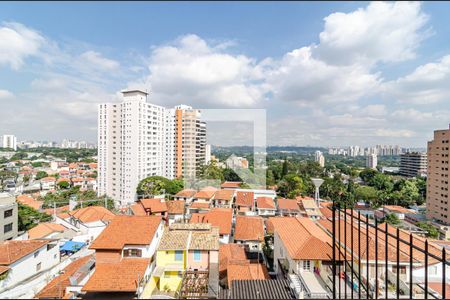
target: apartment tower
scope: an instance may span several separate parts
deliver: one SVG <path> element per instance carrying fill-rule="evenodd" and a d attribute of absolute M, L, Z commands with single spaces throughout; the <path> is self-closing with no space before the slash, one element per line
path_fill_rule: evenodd
<path fill-rule="evenodd" d="M 400 164 L 399 173 L 404 176 L 410 177 L 414 177 L 418 176 L 425 177 L 427 173 L 427 154 L 418 152 L 408 152 L 400 155 Z"/>
<path fill-rule="evenodd" d="M 185 175 L 187 171 L 198 168 L 197 163 L 201 163 L 205 160 L 197 160 L 195 153 L 203 153 L 206 142 L 206 125 L 199 120 L 200 112 L 188 106 L 181 105 L 175 108 L 167 108 L 146 102 L 149 94 L 139 90 L 128 90 L 122 92 L 124 102 L 99 104 L 98 125 L 98 194 L 111 196 L 118 205 L 123 206 L 136 200 L 136 189 L 139 182 L 143 179 L 150 176 L 162 176 L 171 179 Z M 194 124 L 203 124 L 202 135 L 198 134 L 190 128 L 185 129 L 184 123 L 191 124 L 190 120 L 195 120 Z M 193 147 L 194 151 L 193 155 L 188 151 Z"/>
<path fill-rule="evenodd" d="M 15 152 L 17 149 L 17 141 L 15 136 L 13 135 L 3 135 L 2 140 L 2 147 L 5 148 L 9 148 L 14 150 Z"/>
<path fill-rule="evenodd" d="M 434 139 L 428 142 L 428 150 L 427 155 L 428 159 L 427 178 L 427 198 L 426 202 L 427 208 L 427 218 L 433 219 L 445 224 L 450 225 L 450 220 L 449 187 L 449 165 L 450 129 L 438 130 L 434 131 Z"/>

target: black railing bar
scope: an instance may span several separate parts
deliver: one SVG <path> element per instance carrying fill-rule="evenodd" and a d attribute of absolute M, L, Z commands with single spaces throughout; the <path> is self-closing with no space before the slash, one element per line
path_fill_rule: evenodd
<path fill-rule="evenodd" d="M 412 300 L 413 296 L 413 246 L 412 248 L 413 242 L 413 235 L 410 233 L 410 269 L 409 279 L 410 283 L 410 297 Z"/>
<path fill-rule="evenodd" d="M 358 258 L 359 256 L 358 263 L 358 278 L 359 282 L 358 287 L 358 291 L 359 299 L 361 299 L 361 233 L 361 224 L 360 211 L 358 211 Z M 353 227 L 353 224 L 352 225 Z"/>
<path fill-rule="evenodd" d="M 396 282 L 396 289 L 397 299 L 400 299 L 400 245 L 399 236 L 400 232 L 398 227 L 397 229 L 397 257 L 396 255 L 397 262 L 396 269 L 397 267 Z"/>
<path fill-rule="evenodd" d="M 425 299 L 428 299 L 428 254 L 427 256 L 428 248 L 428 242 L 429 241 L 425 240 Z M 445 268 L 444 265 L 443 268 Z"/>
<path fill-rule="evenodd" d="M 344 274 L 344 299 L 346 300 L 347 298 L 347 273 L 346 269 L 347 265 L 347 254 L 345 251 L 344 256 L 344 266 L 343 270 Z M 347 229 L 346 223 L 347 225 L 346 218 L 346 214 L 344 214 L 344 234 L 345 244 L 347 244 Z M 346 203 L 344 203 L 344 212 L 346 209 Z"/>
<path fill-rule="evenodd" d="M 421 283 L 417 285 L 421 290 L 425 291 L 425 288 L 421 285 L 425 285 L 422 283 Z M 430 295 L 435 299 L 440 299 L 440 298 L 432 293 L 429 293 L 428 296 Z M 442 299 L 446 300 L 444 299 L 446 299 L 444 295 Z"/>
<path fill-rule="evenodd" d="M 432 253 L 428 252 L 428 256 L 437 260 L 442 263 L 442 257 L 437 256 Z M 420 246 L 413 245 L 413 248 L 425 254 L 425 250 L 419 247 Z M 399 237 L 399 241 L 406 245 L 410 245 L 409 241 L 406 240 Z M 387 234 L 388 236 L 394 238 L 396 241 L 397 237 L 397 236 L 391 233 L 387 232 Z M 386 230 L 384 229 L 379 228 L 378 230 L 382 233 L 386 233 Z M 450 266 L 450 260 L 447 260 L 445 263 Z M 426 242 L 419 240 L 421 239 L 415 239 L 423 243 L 425 243 Z M 406 255 L 407 255 L 405 251 L 402 251 L 400 252 Z M 369 226 L 373 227 L 373 225 L 369 224 Z M 395 246 L 391 244 L 390 244 L 388 245 Z M 363 223 L 365 222 L 363 221 L 362 221 Z M 355 227 L 357 226 L 352 226 Z"/>
<path fill-rule="evenodd" d="M 377 219 L 375 219 L 375 258 L 375 299 L 379 298 L 378 297 L 378 236 L 377 223 Z"/>
<path fill-rule="evenodd" d="M 353 240 L 353 226 L 351 229 L 351 250 L 352 248 L 351 255 L 351 282 L 353 283 L 354 273 L 354 258 L 353 249 L 354 245 Z M 352 283 L 352 287 L 351 300 L 355 299 L 354 298 L 353 287 L 353 284 Z M 353 225 L 353 208 L 351 208 L 351 213 L 352 211 L 351 218 L 351 222 Z"/>
<path fill-rule="evenodd" d="M 369 243 L 369 226 L 366 226 L 366 291 L 368 296 L 370 292 L 369 289 L 370 285 L 369 278 L 369 269 L 370 271 L 369 264 L 369 252 L 370 248 Z"/>
<path fill-rule="evenodd" d="M 446 295 L 446 268 L 443 263 L 443 269 L 442 290 L 441 288 L 442 294 L 442 299 L 445 299 Z M 442 260 L 445 261 L 446 261 L 446 251 L 445 247 L 443 247 L 442 252 Z"/>

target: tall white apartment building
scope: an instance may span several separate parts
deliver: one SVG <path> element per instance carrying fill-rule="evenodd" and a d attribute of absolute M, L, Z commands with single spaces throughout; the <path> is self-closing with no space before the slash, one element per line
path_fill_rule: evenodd
<path fill-rule="evenodd" d="M 2 140 L 2 147 L 5 148 L 10 148 L 14 150 L 15 152 L 17 149 L 17 141 L 15 136 L 13 135 L 3 135 Z"/>
<path fill-rule="evenodd" d="M 377 155 L 375 154 L 371 154 L 367 156 L 366 161 L 366 166 L 367 168 L 376 169 L 377 165 Z"/>
<path fill-rule="evenodd" d="M 321 167 L 324 167 L 325 165 L 325 158 L 322 152 L 320 151 L 316 151 L 315 154 L 315 162 L 318 162 Z"/>
<path fill-rule="evenodd" d="M 206 143 L 206 124 L 200 125 L 204 128 L 201 134 L 197 133 L 196 127 L 200 117 L 200 112 L 188 106 L 181 105 L 170 109 L 147 102 L 148 93 L 138 90 L 123 91 L 123 102 L 99 104 L 98 127 L 98 194 L 111 196 L 119 206 L 123 206 L 136 200 L 136 189 L 139 182 L 143 179 L 150 176 L 163 176 L 170 179 L 183 176 L 196 168 L 197 157 L 201 157 L 204 162 L 204 147 Z M 189 120 L 194 120 L 194 130 L 184 127 L 193 124 Z M 193 146 L 193 154 L 189 151 Z"/>

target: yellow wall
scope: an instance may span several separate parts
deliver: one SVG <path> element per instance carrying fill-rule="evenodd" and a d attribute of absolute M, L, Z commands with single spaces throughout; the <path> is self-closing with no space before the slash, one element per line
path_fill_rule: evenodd
<path fill-rule="evenodd" d="M 157 251 L 156 258 L 156 267 L 164 267 L 168 265 L 180 265 L 183 272 L 186 268 L 186 251 L 183 251 L 183 261 L 175 261 L 175 250 L 166 251 L 160 250 L 162 251 Z M 170 291 L 175 291 L 179 289 L 182 279 L 182 275 L 177 271 L 166 271 L 161 277 L 159 281 L 159 290 L 164 291 L 166 286 L 168 287 Z"/>
<path fill-rule="evenodd" d="M 160 266 L 163 267 L 167 265 L 174 265 L 174 264 L 182 266 L 183 270 L 186 268 L 186 251 L 183 251 L 183 260 L 181 261 L 176 261 L 175 258 L 175 251 L 171 250 L 167 251 L 164 251 L 160 250 L 162 251 L 157 251 L 156 260 L 156 266 Z"/>
<path fill-rule="evenodd" d="M 160 282 L 159 286 L 160 290 L 164 291 L 166 287 L 168 287 L 170 291 L 177 291 L 180 287 L 182 280 L 182 274 L 178 274 L 180 273 L 176 271 L 173 271 L 169 272 L 165 272 L 163 276 L 160 278 Z"/>

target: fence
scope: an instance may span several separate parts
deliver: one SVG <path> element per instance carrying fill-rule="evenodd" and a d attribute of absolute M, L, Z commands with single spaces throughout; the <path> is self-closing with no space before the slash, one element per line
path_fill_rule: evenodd
<path fill-rule="evenodd" d="M 398 299 L 402 298 L 415 299 L 445 299 L 448 288 L 449 279 L 447 279 L 450 263 L 447 259 L 445 246 L 441 247 L 427 239 L 416 236 L 387 224 L 380 224 L 376 219 L 372 221 L 351 208 L 341 207 L 334 202 L 331 207 L 332 213 L 331 227 L 333 241 L 332 262 L 332 293 L 333 299 L 348 299 L 347 289 L 351 289 L 349 299 Z M 346 284 L 336 284 L 338 274 L 338 281 L 344 278 Z"/>

